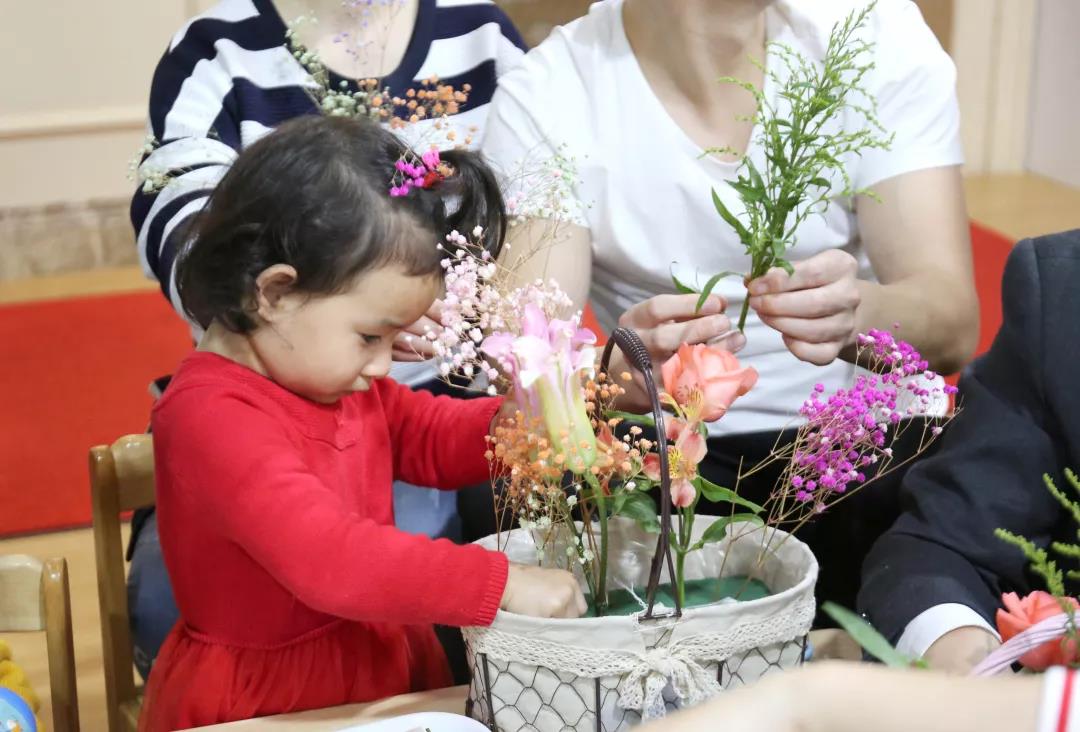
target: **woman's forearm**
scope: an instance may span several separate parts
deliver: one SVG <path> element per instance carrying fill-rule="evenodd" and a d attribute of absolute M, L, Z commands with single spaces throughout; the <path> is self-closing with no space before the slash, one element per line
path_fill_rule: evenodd
<path fill-rule="evenodd" d="M 889 669 L 865 664 L 824 662 L 772 675 L 745 687 L 724 692 L 710 701 L 642 728 L 643 732 L 700 732 L 707 730 L 737 732 L 1035 732 L 1042 691 L 1041 678 L 1015 676 L 990 679 L 952 676 L 926 671 Z"/>
<path fill-rule="evenodd" d="M 974 285 L 971 242 L 960 167 L 952 165 L 909 172 L 878 182 L 872 186 L 879 200 L 860 196 L 856 202 L 859 236 L 879 283 L 859 281 L 861 302 L 856 312 L 856 334 L 871 328 L 888 329 L 899 323 L 897 337 L 914 345 L 936 371 L 947 374 L 959 369 L 971 358 L 978 340 L 979 301 Z M 854 347 L 841 354 L 848 360 L 854 359 Z"/>
<path fill-rule="evenodd" d="M 802 732 L 932 732 L 1035 732 L 1042 679 L 1029 676 L 982 678 L 950 676 L 926 671 L 904 671 L 860 664 L 824 664 L 809 670 L 800 689 L 788 684 L 794 696 L 790 700 L 799 724 L 794 728 Z"/>
<path fill-rule="evenodd" d="M 890 330 L 897 325 L 896 336 L 914 346 L 929 363 L 931 369 L 944 374 L 956 372 L 974 356 L 978 335 L 978 302 L 971 299 L 967 288 L 957 287 L 942 273 L 929 272 L 889 284 L 864 281 L 858 283 L 861 301 L 856 311 L 856 334 L 865 333 L 872 329 Z M 853 362 L 857 354 L 854 343 L 842 352 L 843 359 Z"/>

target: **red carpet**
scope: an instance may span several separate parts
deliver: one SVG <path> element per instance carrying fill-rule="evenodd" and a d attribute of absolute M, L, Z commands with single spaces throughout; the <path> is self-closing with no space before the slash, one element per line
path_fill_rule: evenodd
<path fill-rule="evenodd" d="M 0 362 L 0 536 L 83 525 L 91 521 L 86 453 L 92 445 L 110 442 L 123 434 L 145 431 L 152 399 L 146 389 L 153 378 L 169 373 L 192 346 L 187 329 L 158 292 L 38 302 L 0 307 L 0 342 L 6 356 Z"/>
<path fill-rule="evenodd" d="M 976 223 L 971 223 L 971 232 L 975 283 L 980 305 L 980 332 L 976 355 L 980 355 L 988 350 L 1002 322 L 1001 293 L 1001 282 L 1006 262 L 1014 242 L 1000 233 L 984 227 Z M 953 374 L 945 379 L 949 384 L 956 385 L 959 380 L 959 374 Z M 950 396 L 950 403 L 955 405 L 955 396 Z"/>
<path fill-rule="evenodd" d="M 980 336 L 977 354 L 984 353 L 990 346 L 1001 324 L 1002 314 L 1000 295 L 1001 281 L 1007 259 L 1014 243 L 1012 240 L 997 232 L 972 222 L 971 228 L 975 281 L 980 303 Z"/>
<path fill-rule="evenodd" d="M 170 372 L 191 346 L 186 329 L 158 292 L 63 300 L 0 307 L 0 339 L 7 357 L 0 362 L 0 536 L 89 524 L 90 510 L 86 461 L 88 448 L 146 428 L 151 400 L 146 388 L 152 379 Z M 1012 241 L 995 232 L 973 224 L 972 233 L 976 280 L 982 311 L 980 353 L 988 347 L 1000 324 L 1000 278 Z M 591 313 L 586 313 L 586 321 L 595 328 Z"/>

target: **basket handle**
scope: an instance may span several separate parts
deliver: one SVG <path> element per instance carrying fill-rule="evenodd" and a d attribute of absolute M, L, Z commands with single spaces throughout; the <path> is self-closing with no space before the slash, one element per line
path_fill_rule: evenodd
<path fill-rule="evenodd" d="M 643 619 L 652 619 L 661 572 L 666 559 L 670 579 L 674 584 L 675 574 L 671 553 L 670 536 L 672 530 L 671 513 L 671 482 L 668 455 L 668 447 L 663 412 L 654 378 L 652 361 L 647 349 L 636 332 L 620 326 L 612 332 L 603 352 L 600 369 L 607 374 L 613 348 L 616 344 L 625 356 L 629 365 L 642 375 L 651 403 L 659 452 L 661 500 L 660 532 L 651 565 L 647 591 L 647 609 Z M 675 615 L 680 616 L 682 610 L 677 592 L 675 596 Z"/>

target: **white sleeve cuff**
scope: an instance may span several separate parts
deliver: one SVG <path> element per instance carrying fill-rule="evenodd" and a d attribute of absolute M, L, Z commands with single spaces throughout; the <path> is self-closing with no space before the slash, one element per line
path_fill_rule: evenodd
<path fill-rule="evenodd" d="M 999 635 L 981 615 L 968 606 L 957 603 L 944 603 L 932 607 L 919 614 L 906 627 L 897 644 L 897 650 L 910 658 L 921 658 L 935 642 L 950 631 L 964 627 L 978 627 L 986 630 L 1000 639 Z"/>
<path fill-rule="evenodd" d="M 1041 700 L 1037 720 L 1036 732 L 1080 732 L 1080 686 L 1078 686 L 1074 670 L 1063 667 L 1052 667 L 1043 674 Z"/>

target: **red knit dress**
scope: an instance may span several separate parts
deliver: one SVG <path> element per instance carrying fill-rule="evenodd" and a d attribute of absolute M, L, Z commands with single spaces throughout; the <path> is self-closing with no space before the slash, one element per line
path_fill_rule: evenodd
<path fill-rule="evenodd" d="M 162 548 L 181 616 L 153 665 L 139 730 L 169 730 L 368 700 L 450 684 L 448 665 L 430 624 L 488 625 L 497 611 L 507 577 L 507 558 L 480 548 L 405 534 L 393 527 L 392 480 L 452 489 L 487 480 L 484 437 L 500 404 L 497 399 L 455 400 L 412 391 L 386 379 L 331 406 L 314 403 L 231 361 L 210 353 L 196 353 L 184 361 L 153 413 L 158 523 Z"/>

